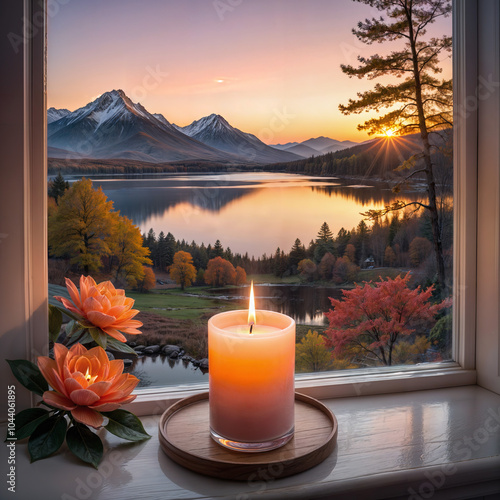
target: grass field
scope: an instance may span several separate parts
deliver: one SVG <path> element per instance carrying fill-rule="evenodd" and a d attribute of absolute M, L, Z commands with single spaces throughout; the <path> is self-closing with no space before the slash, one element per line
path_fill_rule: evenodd
<path fill-rule="evenodd" d="M 127 295 L 135 300 L 134 308 L 138 309 L 141 311 L 154 313 L 168 318 L 177 319 L 185 319 L 196 320 L 208 313 L 212 314 L 238 308 L 233 304 L 219 300 L 193 296 L 192 289 L 183 292 L 179 289 L 170 289 L 159 292 L 139 293 L 137 292 L 127 291 Z"/>

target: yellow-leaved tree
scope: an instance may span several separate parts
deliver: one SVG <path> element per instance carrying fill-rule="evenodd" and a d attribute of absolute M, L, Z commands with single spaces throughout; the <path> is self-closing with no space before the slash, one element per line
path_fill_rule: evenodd
<path fill-rule="evenodd" d="M 324 371 L 332 368 L 332 355 L 325 343 L 325 338 L 317 333 L 319 332 L 309 330 L 305 337 L 302 338 L 300 342 L 296 344 L 296 372 L 309 372 Z"/>
<path fill-rule="evenodd" d="M 108 200 L 101 188 L 94 189 L 91 180 L 83 178 L 76 182 L 60 196 L 58 206 L 52 206 L 49 215 L 49 244 L 50 256 L 69 258 L 72 265 L 76 265 L 86 274 L 98 271 L 107 263 L 106 272 L 111 274 L 116 281 L 123 278 L 131 288 L 144 278 L 144 265 L 153 265 L 149 257 L 149 249 L 144 247 L 140 231 L 127 217 L 120 216 L 119 212 L 113 210 L 113 202 Z"/>
<path fill-rule="evenodd" d="M 50 251 L 51 256 L 69 258 L 71 263 L 76 265 L 83 270 L 85 274 L 99 270 L 102 265 L 102 257 L 111 254 L 109 245 L 117 218 L 112 215 L 113 202 L 108 200 L 101 188 L 93 189 L 91 180 L 83 178 L 75 183 L 59 198 L 58 206 L 49 218 L 48 231 Z"/>
<path fill-rule="evenodd" d="M 114 228 L 110 242 L 110 266 L 116 281 L 120 279 L 125 279 L 130 287 L 137 287 L 144 277 L 144 265 L 152 266 L 152 261 L 148 257 L 150 253 L 149 248 L 143 246 L 143 240 L 140 231 L 129 218 L 115 214 Z"/>
<path fill-rule="evenodd" d="M 196 277 L 196 269 L 193 264 L 193 259 L 190 253 L 183 251 L 179 251 L 174 254 L 173 263 L 170 267 L 170 276 L 176 283 L 180 285 L 183 291 L 186 286 L 190 286 Z"/>

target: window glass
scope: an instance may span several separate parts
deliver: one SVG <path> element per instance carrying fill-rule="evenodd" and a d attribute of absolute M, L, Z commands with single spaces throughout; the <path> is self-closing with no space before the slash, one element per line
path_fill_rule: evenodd
<path fill-rule="evenodd" d="M 81 274 L 112 282 L 137 302 L 143 335 L 127 337 L 139 355 L 127 364 L 146 387 L 207 382 L 207 321 L 213 314 L 248 307 L 249 283 L 254 282 L 257 308 L 276 310 L 296 320 L 296 373 L 326 372 L 358 368 L 421 364 L 452 360 L 451 306 L 453 246 L 453 200 L 451 50 L 451 1 L 434 10 L 423 2 L 412 15 L 412 30 L 408 29 L 407 12 L 391 12 L 350 0 L 295 2 L 276 0 L 198 2 L 185 0 L 134 2 L 92 0 L 64 4 L 48 23 L 49 296 L 62 295 L 65 276 L 77 283 Z M 88 201 L 87 213 L 74 207 L 77 199 Z"/>

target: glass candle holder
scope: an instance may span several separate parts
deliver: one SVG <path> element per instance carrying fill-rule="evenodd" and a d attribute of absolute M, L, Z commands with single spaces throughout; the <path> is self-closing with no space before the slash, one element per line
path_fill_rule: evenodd
<path fill-rule="evenodd" d="M 251 333 L 248 323 L 248 311 L 228 311 L 214 316 L 208 321 L 210 433 L 213 439 L 222 446 L 235 450 L 249 452 L 267 451 L 284 445 L 294 436 L 294 418 L 295 320 L 285 315 L 270 311 L 256 311 L 256 320 Z"/>

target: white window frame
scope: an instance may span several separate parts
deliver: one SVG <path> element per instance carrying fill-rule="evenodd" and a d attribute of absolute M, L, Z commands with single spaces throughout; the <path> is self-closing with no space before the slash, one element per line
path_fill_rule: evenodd
<path fill-rule="evenodd" d="M 476 384 L 476 269 L 478 185 L 478 146 L 477 142 L 478 106 L 469 109 L 467 98 L 476 94 L 478 72 L 477 63 L 477 15 L 479 2 L 489 2 L 497 0 L 454 0 L 454 62 L 455 110 L 467 109 L 467 118 L 456 114 L 454 132 L 454 158 L 456 169 L 454 180 L 455 209 L 454 214 L 454 341 L 453 348 L 455 363 L 435 363 L 429 368 L 421 366 L 381 368 L 376 370 L 359 369 L 336 374 L 310 374 L 296 377 L 296 389 L 317 398 L 327 398 L 388 393 Z M 8 358 L 27 357 L 35 361 L 37 355 L 47 353 L 47 268 L 46 121 L 46 44 L 46 21 L 37 0 L 25 0 L 8 7 L 7 18 L 18 19 L 17 29 L 22 25 L 22 19 L 28 20 L 27 31 L 33 25 L 39 29 L 27 35 L 21 56 L 7 53 L 16 70 L 9 88 L 24 104 L 22 113 L 24 122 L 23 147 L 0 152 L 4 160 L 22 162 L 21 172 L 15 175 L 22 176 L 24 192 L 16 194 L 22 197 L 23 222 L 20 232 L 23 269 L 11 269 L 0 260 L 0 276 L 23 277 L 20 292 L 24 300 L 21 305 L 12 303 L 11 313 L 22 321 L 17 327 L 21 333 L 18 346 L 1 346 Z M 207 384 L 139 390 L 137 400 L 128 407 L 139 415 L 159 413 L 172 402 L 191 394 L 207 390 Z M 13 380 L 8 370 L 4 366 L 0 370 L 4 380 Z M 495 361 L 500 375 L 500 345 Z M 3 189 L 0 185 L 0 196 L 10 196 Z M 499 337 L 498 329 L 490 335 Z M 0 343 L 3 334 L 0 327 Z M 18 354 L 24 349 L 24 356 Z"/>

